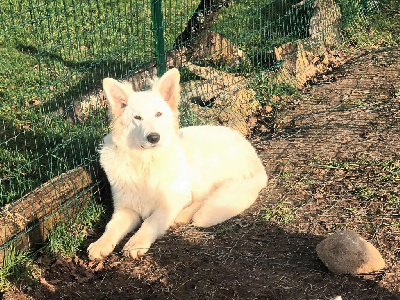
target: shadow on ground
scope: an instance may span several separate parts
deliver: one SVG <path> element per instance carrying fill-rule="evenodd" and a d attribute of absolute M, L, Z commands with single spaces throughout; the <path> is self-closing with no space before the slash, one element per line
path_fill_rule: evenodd
<path fill-rule="evenodd" d="M 323 238 L 316 236 L 287 231 L 277 225 L 264 221 L 254 209 L 244 216 L 236 218 L 224 224 L 205 230 L 200 230 L 188 227 L 171 230 L 166 236 L 155 243 L 146 256 L 136 261 L 124 258 L 118 251 L 120 247 L 104 262 L 96 263 L 89 263 L 86 254 L 82 253 L 73 259 L 41 260 L 44 264 L 43 277 L 40 287 L 27 293 L 35 299 L 330 299 L 339 294 L 345 299 L 399 299 L 399 295 L 379 286 L 379 274 L 372 280 L 351 276 L 336 276 L 330 273 L 317 258 L 315 247 Z"/>

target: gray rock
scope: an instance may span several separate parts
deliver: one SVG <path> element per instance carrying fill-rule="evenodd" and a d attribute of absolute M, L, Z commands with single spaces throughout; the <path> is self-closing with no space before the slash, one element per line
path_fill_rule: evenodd
<path fill-rule="evenodd" d="M 336 274 L 365 274 L 380 270 L 385 267 L 385 262 L 377 249 L 370 243 L 365 240 L 355 232 L 350 230 L 337 232 L 330 236 L 317 245 L 316 249 L 318 256 L 321 260 L 328 268 L 332 272 Z"/>

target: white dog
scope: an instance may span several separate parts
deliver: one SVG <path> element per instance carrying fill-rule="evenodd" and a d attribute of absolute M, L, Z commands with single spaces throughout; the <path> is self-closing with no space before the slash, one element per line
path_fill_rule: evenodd
<path fill-rule="evenodd" d="M 124 255 L 135 258 L 146 253 L 153 242 L 167 231 L 171 225 L 192 222 L 195 226 L 206 227 L 220 223 L 240 213 L 251 205 L 256 199 L 260 190 L 266 185 L 268 179 L 265 170 L 254 149 L 240 134 L 226 127 L 210 126 L 189 127 L 178 130 L 178 107 L 180 99 L 179 74 L 178 69 L 171 69 L 154 84 L 151 91 L 134 92 L 131 86 L 109 78 L 104 79 L 103 85 L 109 104 L 111 121 L 111 133 L 104 138 L 104 143 L 100 151 L 100 161 L 110 182 L 114 201 L 114 212 L 102 236 L 88 247 L 89 259 L 102 259 L 111 253 L 116 245 L 129 232 L 141 225 L 123 248 Z"/>

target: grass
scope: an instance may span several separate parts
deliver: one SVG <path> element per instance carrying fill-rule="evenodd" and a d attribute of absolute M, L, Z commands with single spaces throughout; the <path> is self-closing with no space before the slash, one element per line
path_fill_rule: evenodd
<path fill-rule="evenodd" d="M 217 235 L 228 235 L 228 234 L 236 231 L 237 229 L 234 225 L 230 225 L 222 224 L 216 228 L 214 233 Z"/>
<path fill-rule="evenodd" d="M 349 192 L 356 197 L 358 201 L 357 205 L 361 203 L 368 203 L 373 201 L 377 201 L 384 204 L 389 208 L 397 208 L 400 202 L 400 196 L 397 190 L 400 180 L 400 160 L 359 159 L 354 161 L 338 160 L 333 160 L 326 162 L 314 163 L 317 168 L 328 169 L 332 170 L 332 176 L 337 172 L 341 172 L 341 177 L 346 178 L 363 178 L 363 181 L 357 183 L 352 186 Z"/>
<path fill-rule="evenodd" d="M 343 18 L 342 26 L 343 32 L 345 49 L 349 50 L 353 48 L 372 49 L 381 47 L 398 46 L 400 43 L 400 19 L 398 15 L 400 8 L 400 3 L 396 0 L 382 0 L 378 1 L 374 0 L 367 1 L 367 7 L 362 6 L 363 1 L 345 0 L 338 0 L 341 9 Z"/>
<path fill-rule="evenodd" d="M 364 100 L 349 98 L 347 98 L 343 100 L 343 104 L 347 107 L 362 107 L 368 105 L 368 102 Z"/>
<path fill-rule="evenodd" d="M 79 250 L 87 235 L 87 232 L 104 217 L 105 211 L 103 206 L 92 200 L 87 199 L 87 205 L 78 214 L 75 220 L 72 220 L 68 223 L 61 224 L 54 229 L 49 235 L 43 250 L 51 256 L 71 257 Z M 6 251 L 2 268 L 0 268 L 0 292 L 6 292 L 11 286 L 15 286 L 19 283 L 29 286 L 34 286 L 38 283 L 37 278 L 40 277 L 40 269 L 34 265 L 34 257 L 30 252 L 16 250 L 13 244 L 6 249 Z"/>
<path fill-rule="evenodd" d="M 20 1 L 0 0 L 0 104 L 0 129 L 4 134 L 0 135 L 0 206 L 15 200 L 49 179 L 74 167 L 96 159 L 96 148 L 107 129 L 106 112 L 93 113 L 83 124 L 71 124 L 71 112 L 74 119 L 75 104 L 84 95 L 100 87 L 101 81 L 104 77 L 125 78 L 143 63 L 154 57 L 154 44 L 150 20 L 150 6 L 148 1 L 108 1 L 96 0 L 80 2 L 69 0 L 58 2 L 24 0 Z M 167 46 L 171 46 L 174 38 L 182 29 L 197 2 L 178 0 L 165 7 L 164 13 L 166 20 L 171 23 L 166 32 Z"/>
<path fill-rule="evenodd" d="M 48 253 L 53 256 L 70 257 L 76 253 L 79 249 L 86 237 L 88 230 L 92 229 L 96 223 L 104 217 L 105 211 L 103 206 L 94 201 L 88 201 L 88 205 L 84 207 L 84 209 L 78 213 L 76 219 L 69 222 L 58 225 L 49 235 L 45 248 Z"/>
<path fill-rule="evenodd" d="M 89 230 L 93 228 L 104 217 L 105 213 L 104 207 L 93 200 L 87 199 L 86 201 L 87 205 L 79 212 L 75 220 L 70 220 L 70 222 L 58 225 L 49 235 L 44 247 L 45 252 L 54 257 L 60 256 L 64 258 L 73 256 L 81 247 L 87 235 Z M 28 286 L 35 286 L 38 282 L 37 278 L 40 278 L 40 269 L 34 263 L 34 255 L 26 251 L 18 251 L 13 244 L 7 248 L 4 259 L 3 266 L 0 270 L 0 292 L 5 292 L 11 287 L 22 283 Z"/>
<path fill-rule="evenodd" d="M 286 202 L 282 201 L 273 205 L 270 207 L 266 207 L 263 213 L 262 217 L 267 221 L 274 222 L 278 224 L 284 224 L 284 225 L 292 223 L 295 219 L 295 212 L 291 204 L 291 203 Z"/>
<path fill-rule="evenodd" d="M 229 8 L 223 11 L 213 28 L 214 30 L 219 32 L 241 47 L 252 61 L 253 65 L 257 65 L 264 67 L 268 62 L 269 54 L 273 49 L 273 47 L 308 36 L 308 28 L 311 15 L 311 8 L 313 1 L 304 0 L 304 5 L 296 6 L 299 1 L 295 0 L 280 1 L 241 0 L 243 1 L 234 1 Z"/>
<path fill-rule="evenodd" d="M 2 268 L 0 268 L 0 292 L 5 292 L 13 283 L 14 285 L 18 282 L 23 282 L 29 286 L 33 286 L 37 284 L 37 280 L 39 269 L 33 265 L 33 258 L 28 252 L 16 250 L 12 244 L 6 251 Z"/>
<path fill-rule="evenodd" d="M 289 98 L 292 99 L 300 96 L 299 90 L 289 83 L 278 83 L 274 82 L 271 78 L 267 76 L 265 77 L 261 76 L 260 83 L 261 83 L 257 89 L 257 93 L 259 97 L 261 105 L 269 105 L 277 109 L 279 109 L 286 105 L 285 99 Z"/>

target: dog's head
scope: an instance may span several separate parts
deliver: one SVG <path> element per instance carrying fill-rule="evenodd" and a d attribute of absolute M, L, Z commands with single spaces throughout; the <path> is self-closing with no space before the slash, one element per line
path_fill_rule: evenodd
<path fill-rule="evenodd" d="M 109 108 L 111 119 L 111 125 L 113 140 L 120 145 L 126 146 L 131 149 L 150 149 L 168 144 L 177 134 L 179 123 L 179 114 L 178 109 L 180 98 L 180 90 L 179 83 L 180 77 L 178 69 L 170 69 L 159 79 L 154 83 L 152 89 L 148 91 L 134 92 L 130 84 L 118 82 L 115 79 L 107 78 L 103 80 L 103 88 L 109 104 Z"/>

